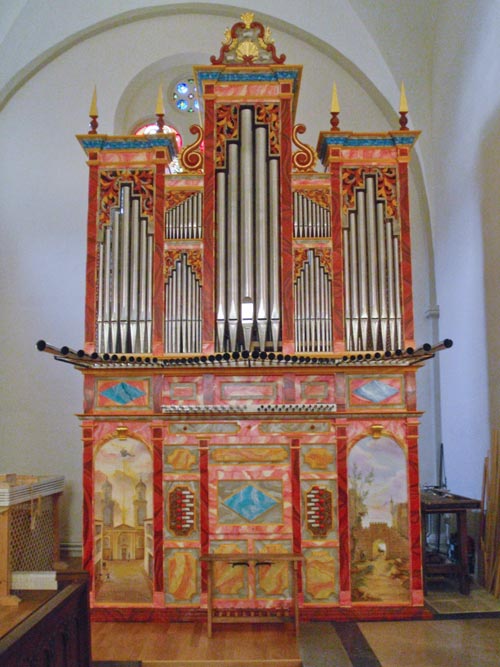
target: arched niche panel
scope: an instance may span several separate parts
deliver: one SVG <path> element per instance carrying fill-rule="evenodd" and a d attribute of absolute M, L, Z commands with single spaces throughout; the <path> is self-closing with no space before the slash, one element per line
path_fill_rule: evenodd
<path fill-rule="evenodd" d="M 382 434 L 377 437 L 369 436 L 363 437 L 351 447 L 348 457 L 348 483 L 352 603 L 379 602 L 401 604 L 410 603 L 410 581 L 409 562 L 410 554 L 408 508 L 407 456 L 405 449 L 392 437 Z"/>
<path fill-rule="evenodd" d="M 153 466 L 152 453 L 145 443 L 132 437 L 113 437 L 105 442 L 98 448 L 94 461 L 94 583 L 96 603 L 128 601 L 147 603 L 152 601 L 153 551 Z"/>

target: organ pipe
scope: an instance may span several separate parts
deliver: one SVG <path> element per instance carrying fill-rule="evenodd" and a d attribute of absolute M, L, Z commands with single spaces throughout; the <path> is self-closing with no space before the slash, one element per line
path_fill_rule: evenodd
<path fill-rule="evenodd" d="M 151 343 L 152 257 L 153 237 L 148 231 L 148 220 L 140 217 L 140 198 L 132 195 L 131 184 L 124 184 L 120 187 L 119 206 L 110 210 L 110 223 L 104 226 L 98 248 L 99 260 L 98 293 L 97 349 L 99 353 L 133 353 L 150 351 Z"/>
<path fill-rule="evenodd" d="M 386 218 L 384 200 L 377 198 L 377 177 L 374 173 L 365 176 L 364 187 L 357 188 L 355 196 L 355 208 L 347 212 L 346 225 L 343 231 L 344 257 L 344 279 L 346 347 L 354 351 L 368 349 L 399 349 L 402 344 L 402 319 L 399 259 L 400 255 L 399 227 L 396 221 Z"/>
<path fill-rule="evenodd" d="M 202 193 L 196 192 L 187 197 L 184 201 L 170 208 L 165 215 L 165 238 L 171 240 L 177 240 L 200 239 L 202 236 Z"/>
<path fill-rule="evenodd" d="M 311 198 L 300 192 L 294 192 L 293 197 L 293 206 L 294 216 L 293 220 L 294 238 L 307 238 L 311 237 L 322 238 L 328 238 L 331 234 L 331 221 L 329 209 L 314 201 Z"/>
<path fill-rule="evenodd" d="M 294 284 L 295 310 L 295 336 L 296 348 L 298 352 L 327 352 L 332 350 L 331 297 L 331 279 L 321 262 L 319 256 L 309 248 L 306 260 Z"/>
<path fill-rule="evenodd" d="M 242 107 L 239 112 L 239 137 L 226 143 L 225 166 L 217 172 L 216 181 L 217 268 L 216 289 L 217 346 L 219 351 L 232 352 L 256 346 L 263 350 L 269 347 L 279 350 L 281 321 L 280 292 L 279 210 L 280 206 L 279 158 L 268 156 L 269 132 L 267 125 L 257 123 L 253 107 Z"/>
<path fill-rule="evenodd" d="M 201 287 L 200 282 L 195 272 L 189 264 L 187 253 L 181 253 L 180 257 L 175 261 L 174 266 L 165 284 L 165 351 L 170 354 L 201 352 Z"/>

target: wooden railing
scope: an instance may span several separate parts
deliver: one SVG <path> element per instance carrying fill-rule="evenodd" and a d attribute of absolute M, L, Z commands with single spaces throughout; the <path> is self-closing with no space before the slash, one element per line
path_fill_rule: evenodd
<path fill-rule="evenodd" d="M 90 628 L 87 581 L 68 585 L 7 634 L 0 639 L 0 666 L 7 667 L 91 667 Z"/>

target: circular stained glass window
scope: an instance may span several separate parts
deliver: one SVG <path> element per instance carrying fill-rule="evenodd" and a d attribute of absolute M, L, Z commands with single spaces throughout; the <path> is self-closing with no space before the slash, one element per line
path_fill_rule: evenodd
<path fill-rule="evenodd" d="M 192 77 L 185 77 L 177 82 L 174 87 L 172 95 L 172 100 L 177 109 L 182 112 L 192 113 L 199 110 L 199 103 L 197 97 L 197 91 L 195 79 Z"/>
<path fill-rule="evenodd" d="M 142 135 L 157 134 L 158 130 L 157 123 L 152 121 L 144 123 L 137 127 L 133 132 L 133 134 L 138 135 Z M 173 127 L 168 125 L 164 125 L 163 132 L 166 133 L 174 133 L 175 135 L 178 150 L 180 151 L 182 147 L 182 138 L 179 132 Z"/>

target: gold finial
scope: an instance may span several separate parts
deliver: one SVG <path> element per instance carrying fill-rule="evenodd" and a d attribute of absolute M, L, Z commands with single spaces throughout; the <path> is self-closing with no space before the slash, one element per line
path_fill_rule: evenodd
<path fill-rule="evenodd" d="M 404 82 L 401 83 L 400 100 L 399 108 L 400 118 L 400 130 L 406 130 L 408 122 L 407 116 L 408 110 L 408 104 L 406 96 Z"/>
<path fill-rule="evenodd" d="M 338 99 L 336 83 L 334 82 L 333 84 L 331 106 L 330 110 L 331 114 L 330 126 L 332 131 L 339 131 L 339 118 L 338 118 L 340 110 Z"/>
<path fill-rule="evenodd" d="M 401 84 L 400 95 L 399 113 L 408 113 L 408 103 L 407 101 L 404 83 L 403 81 Z"/>
<path fill-rule="evenodd" d="M 330 108 L 331 113 L 339 113 L 340 109 L 338 100 L 337 89 L 336 83 L 334 81 L 332 91 L 331 110 Z"/>
<path fill-rule="evenodd" d="M 254 13 L 250 12 L 247 12 L 241 15 L 241 19 L 244 23 L 246 29 L 249 29 L 254 19 Z"/>
<path fill-rule="evenodd" d="M 96 85 L 94 85 L 93 93 L 90 107 L 89 112 L 89 116 L 91 119 L 89 126 L 89 134 L 96 134 L 97 132 L 98 123 L 97 119 L 98 117 L 97 102 Z"/>
<path fill-rule="evenodd" d="M 163 98 L 162 85 L 161 87 L 161 83 L 159 86 L 157 100 L 156 109 L 157 129 L 158 133 L 162 133 L 165 124 L 164 121 L 164 116 L 165 112 Z"/>
<path fill-rule="evenodd" d="M 164 115 L 165 111 L 164 106 L 162 87 L 160 83 L 158 90 L 157 102 L 156 107 L 156 114 L 159 115 Z"/>

